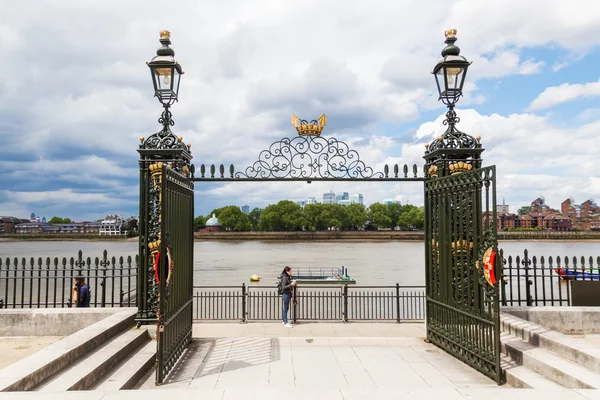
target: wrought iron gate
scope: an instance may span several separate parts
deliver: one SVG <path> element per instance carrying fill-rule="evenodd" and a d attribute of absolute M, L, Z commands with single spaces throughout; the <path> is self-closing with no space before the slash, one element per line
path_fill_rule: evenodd
<path fill-rule="evenodd" d="M 158 330 L 157 336 L 158 342 L 156 384 L 161 384 L 180 356 L 191 339 L 192 333 L 193 268 L 193 235 L 194 199 L 193 182 L 167 165 L 163 165 L 161 188 L 162 199 L 159 265 L 158 271 L 159 287 Z"/>
<path fill-rule="evenodd" d="M 477 139 L 456 130 L 452 124 L 450 131 L 430 145 L 426 155 L 429 179 L 425 183 L 425 209 L 426 231 L 425 239 L 427 300 L 427 338 L 442 349 L 500 383 L 503 379 L 500 360 L 499 290 L 495 280 L 501 276 L 501 257 L 498 257 L 494 270 L 495 255 L 497 251 L 496 230 L 496 185 L 495 166 L 481 168 L 480 154 L 483 150 Z"/>
<path fill-rule="evenodd" d="M 140 204 L 139 225 L 140 229 L 139 248 L 140 257 L 137 294 L 138 314 L 136 319 L 139 324 L 156 324 L 157 330 L 156 385 L 162 384 L 192 337 L 193 263 L 194 184 L 190 177 L 194 167 L 190 164 L 192 156 L 188 146 L 183 141 L 181 137 L 176 137 L 169 128 L 174 125 L 166 108 L 160 120 L 163 125 L 163 129 L 147 138 L 141 138 L 140 152 Z"/>

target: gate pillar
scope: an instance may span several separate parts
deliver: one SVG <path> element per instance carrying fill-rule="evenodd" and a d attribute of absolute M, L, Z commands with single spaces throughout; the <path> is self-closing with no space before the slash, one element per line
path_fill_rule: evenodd
<path fill-rule="evenodd" d="M 427 339 L 447 352 L 500 383 L 502 379 L 500 361 L 499 301 L 497 280 L 501 275 L 501 267 L 494 269 L 495 256 L 497 252 L 495 172 L 495 166 L 482 167 L 480 137 L 474 137 L 458 130 L 455 125 L 460 121 L 453 108 L 462 94 L 462 86 L 469 62 L 460 55 L 460 50 L 454 45 L 456 30 L 446 31 L 446 47 L 442 52 L 443 60 L 434 68 L 441 99 L 448 107 L 444 123 L 447 127 L 446 131 L 426 147 L 425 155 L 427 176 L 424 190 L 425 208 L 426 305 Z"/>

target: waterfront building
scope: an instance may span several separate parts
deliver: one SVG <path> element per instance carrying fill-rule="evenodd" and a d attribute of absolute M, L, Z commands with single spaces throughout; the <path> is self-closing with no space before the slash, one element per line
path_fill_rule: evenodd
<path fill-rule="evenodd" d="M 22 223 L 15 226 L 15 233 L 22 234 L 39 234 L 58 233 L 61 228 L 50 225 L 46 223 L 38 222 L 25 222 L 27 223 Z"/>
<path fill-rule="evenodd" d="M 351 200 L 347 199 L 348 200 L 339 200 L 337 204 L 347 206 L 349 206 L 351 203 L 352 205 Z"/>
<path fill-rule="evenodd" d="M 15 233 L 15 226 L 16 226 L 22 223 L 22 222 L 19 218 L 7 216 L 0 216 L 0 234 L 5 233 Z"/>
<path fill-rule="evenodd" d="M 563 215 L 572 219 L 574 228 L 585 230 L 600 230 L 600 207 L 595 203 L 593 199 L 589 199 L 579 205 L 575 204 L 573 197 L 561 202 L 561 210 Z"/>
<path fill-rule="evenodd" d="M 317 204 L 316 198 L 314 197 L 309 197 L 306 203 L 307 204 Z"/>
<path fill-rule="evenodd" d="M 220 232 L 224 230 L 215 214 L 213 214 L 211 218 L 208 219 L 205 225 L 205 228 L 200 229 L 198 232 L 205 233 Z"/>
<path fill-rule="evenodd" d="M 304 208 L 307 203 L 306 201 L 296 201 L 295 203 L 303 208 Z"/>
<path fill-rule="evenodd" d="M 500 213 L 509 213 L 509 205 L 507 205 L 505 204 L 505 200 L 503 197 L 503 202 L 501 205 L 497 205 L 497 212 Z"/>
<path fill-rule="evenodd" d="M 339 192 L 338 194 L 337 192 L 335 199 L 337 204 L 341 204 L 340 201 L 350 200 L 349 193 L 347 192 Z"/>
<path fill-rule="evenodd" d="M 249 214 L 250 210 L 250 207 L 247 205 L 243 205 L 241 208 L 242 212 L 246 214 Z"/>
<path fill-rule="evenodd" d="M 401 204 L 401 201 L 393 200 L 384 200 L 383 204 L 385 205 L 396 204 Z"/>
<path fill-rule="evenodd" d="M 122 235 L 123 220 L 123 216 L 115 214 L 113 215 L 107 215 L 105 219 L 101 221 L 100 225 L 99 234 L 100 236 L 107 235 Z"/>
<path fill-rule="evenodd" d="M 364 204 L 363 194 L 352 194 L 350 200 L 352 205 L 353 204 Z"/>
<path fill-rule="evenodd" d="M 335 204 L 336 202 L 336 194 L 332 191 L 328 192 L 323 194 L 323 204 Z"/>

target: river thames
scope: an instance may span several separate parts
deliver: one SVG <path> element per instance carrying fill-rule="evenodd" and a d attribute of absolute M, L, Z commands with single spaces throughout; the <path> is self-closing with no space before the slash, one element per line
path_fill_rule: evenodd
<path fill-rule="evenodd" d="M 238 285 L 249 282 L 249 277 L 255 274 L 261 277 L 261 285 L 272 285 L 284 266 L 299 267 L 317 267 L 332 268 L 345 266 L 358 285 L 424 285 L 424 246 L 422 242 L 380 241 L 324 241 L 320 242 L 254 241 L 233 242 L 197 241 L 194 247 L 195 285 Z M 0 241 L 0 257 L 5 261 L 6 257 L 75 257 L 78 250 L 82 250 L 85 257 L 99 257 L 104 249 L 108 250 L 109 257 L 135 255 L 137 251 L 137 240 L 119 242 L 69 241 Z M 600 257 L 600 241 L 504 241 L 499 244 L 507 256 L 523 255 L 523 249 L 529 249 L 529 256 L 575 256 Z"/>

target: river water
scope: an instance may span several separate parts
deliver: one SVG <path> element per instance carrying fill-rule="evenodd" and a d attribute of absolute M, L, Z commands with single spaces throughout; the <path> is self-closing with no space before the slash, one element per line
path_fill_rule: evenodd
<path fill-rule="evenodd" d="M 261 277 L 260 285 L 272 285 L 284 266 L 299 267 L 319 267 L 332 268 L 345 266 L 348 270 L 350 277 L 356 280 L 358 285 L 424 285 L 424 246 L 422 242 L 378 241 L 330 241 L 316 242 L 228 241 L 220 242 L 203 241 L 195 242 L 194 251 L 194 285 L 240 285 L 244 282 L 248 283 L 250 276 L 255 274 Z M 84 257 L 100 257 L 105 248 L 108 252 L 109 257 L 135 255 L 137 251 L 137 241 L 112 242 L 2 241 L 0 245 L 0 258 L 13 257 L 76 257 L 78 250 L 82 250 Z M 594 241 L 502 241 L 499 246 L 506 252 L 504 257 L 522 255 L 524 249 L 528 249 L 530 257 L 534 255 L 579 257 L 600 256 L 600 242 Z"/>

